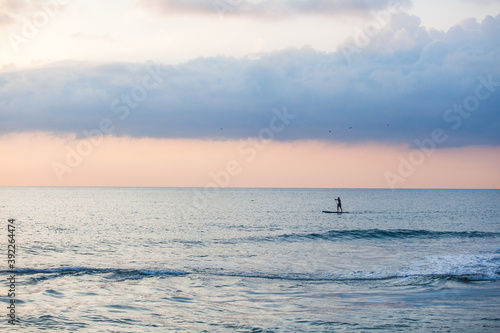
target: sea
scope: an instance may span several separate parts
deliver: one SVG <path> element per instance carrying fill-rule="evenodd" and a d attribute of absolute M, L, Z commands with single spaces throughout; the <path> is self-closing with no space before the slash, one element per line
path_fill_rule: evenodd
<path fill-rule="evenodd" d="M 146 188 L 0 187 L 1 264 L 0 303 L 0 331 L 12 332 L 341 332 L 500 332 L 500 190 L 376 189 Z M 326 214 L 323 210 L 336 210 L 335 198 L 341 196 L 344 214 Z"/>

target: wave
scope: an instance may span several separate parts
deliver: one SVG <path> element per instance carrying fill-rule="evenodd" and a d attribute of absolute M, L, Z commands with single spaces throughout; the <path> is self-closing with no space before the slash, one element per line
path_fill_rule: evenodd
<path fill-rule="evenodd" d="M 99 274 L 113 274 L 117 276 L 129 277 L 152 276 L 175 276 L 186 275 L 190 273 L 182 271 L 160 270 L 136 269 L 127 269 L 105 268 L 74 267 L 60 267 L 58 268 L 49 268 L 45 269 L 31 268 L 22 268 L 11 270 L 0 270 L 0 273 L 6 273 L 20 275 L 50 274 L 63 275 L 84 275 L 88 274 L 92 275 Z"/>
<path fill-rule="evenodd" d="M 359 240 L 366 239 L 370 240 L 377 239 L 402 239 L 421 238 L 430 239 L 453 238 L 493 238 L 500 237 L 500 233 L 473 231 L 460 231 L 462 232 L 446 231 L 414 230 L 408 229 L 392 229 L 388 230 L 374 229 L 369 229 L 367 230 L 333 230 L 322 233 L 301 233 L 287 234 L 268 237 L 263 237 L 263 240 L 272 241 L 279 239 L 289 241 L 293 241 L 305 239 L 309 239 L 313 240 L 317 239 L 330 240 Z"/>
<path fill-rule="evenodd" d="M 76 267 L 40 268 L 20 268 L 13 270 L 0 270 L 4 274 L 14 274 L 31 278 L 33 283 L 47 279 L 68 276 L 97 275 L 103 278 L 118 281 L 133 279 L 141 279 L 151 277 L 170 277 L 191 275 L 212 276 L 220 276 L 288 280 L 345 282 L 354 281 L 411 280 L 418 284 L 431 280 L 454 280 L 463 282 L 472 281 L 495 281 L 500 280 L 500 251 L 492 253 L 472 254 L 454 254 L 439 256 L 430 256 L 408 263 L 401 267 L 392 267 L 380 266 L 371 271 L 355 270 L 339 267 L 335 269 L 297 272 L 268 270 L 269 267 L 254 267 L 247 271 L 243 271 L 227 267 L 205 267 L 188 269 L 184 271 L 159 269 L 131 269 L 109 268 Z"/>
<path fill-rule="evenodd" d="M 356 281 L 405 280 L 413 281 L 446 280 L 454 280 L 463 282 L 472 281 L 493 281 L 500 280 L 500 253 L 491 253 L 489 254 L 460 254 L 440 256 L 431 256 L 409 263 L 401 268 L 380 266 L 372 271 L 354 271 L 347 269 L 338 268 L 334 270 L 299 273 L 284 272 L 276 273 L 250 272 L 226 272 L 218 270 L 209 273 L 213 275 L 232 276 L 252 278 L 258 278 L 292 280 L 329 281 Z"/>
<path fill-rule="evenodd" d="M 480 281 L 495 281 L 500 280 L 500 274 L 489 275 L 479 274 L 428 274 L 424 273 L 418 274 L 407 274 L 403 273 L 387 274 L 376 274 L 372 272 L 358 272 L 355 274 L 333 275 L 296 274 L 280 274 L 240 272 L 241 273 L 226 273 L 219 272 L 210 274 L 213 275 L 246 278 L 255 278 L 276 280 L 302 281 L 333 282 L 356 282 L 383 281 L 398 280 L 398 281 L 411 279 L 420 281 L 420 285 L 422 281 L 435 280 L 453 280 L 461 282 Z"/>
<path fill-rule="evenodd" d="M 198 269 L 189 272 L 181 271 L 133 269 L 112 269 L 72 267 L 53 269 L 33 269 L 29 268 L 5 271 L 0 272 L 31 277 L 34 283 L 51 278 L 57 278 L 71 275 L 75 276 L 88 275 L 102 275 L 103 278 L 117 281 L 141 279 L 151 277 L 180 277 L 188 275 L 236 277 L 241 278 L 249 278 L 292 281 L 343 282 L 361 282 L 394 281 L 398 283 L 402 281 L 411 284 L 422 284 L 432 280 L 453 280 L 461 282 L 478 281 L 500 281 L 500 270 L 498 263 L 488 262 L 479 262 L 474 265 L 468 264 L 458 267 L 456 262 L 452 263 L 440 260 L 433 263 L 417 263 L 413 266 L 390 272 L 385 269 L 378 271 L 312 272 L 308 273 L 286 272 L 238 271 L 206 268 Z"/>

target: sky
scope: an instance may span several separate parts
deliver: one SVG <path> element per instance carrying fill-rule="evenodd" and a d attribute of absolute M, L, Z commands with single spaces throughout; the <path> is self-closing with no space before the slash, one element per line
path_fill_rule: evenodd
<path fill-rule="evenodd" d="M 0 0 L 0 186 L 103 186 L 232 187 L 409 188 L 500 188 L 500 7 L 499 0 L 403 0 L 399 1 L 337 0 L 200 0 L 190 1 L 168 0 Z"/>

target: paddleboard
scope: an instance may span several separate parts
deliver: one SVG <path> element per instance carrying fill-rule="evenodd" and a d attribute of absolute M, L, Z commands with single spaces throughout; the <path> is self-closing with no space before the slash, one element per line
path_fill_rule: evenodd
<path fill-rule="evenodd" d="M 338 213 L 336 214 L 349 213 L 347 212 L 333 211 L 323 211 L 323 213 Z"/>

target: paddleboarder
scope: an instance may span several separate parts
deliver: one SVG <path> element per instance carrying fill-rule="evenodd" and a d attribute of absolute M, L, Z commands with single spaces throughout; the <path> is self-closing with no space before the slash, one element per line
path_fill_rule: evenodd
<path fill-rule="evenodd" d="M 334 200 L 337 202 L 337 212 L 339 212 L 339 208 L 341 213 L 342 211 L 342 209 L 341 200 L 339 196 L 337 199 Z"/>

